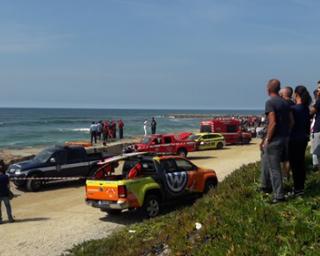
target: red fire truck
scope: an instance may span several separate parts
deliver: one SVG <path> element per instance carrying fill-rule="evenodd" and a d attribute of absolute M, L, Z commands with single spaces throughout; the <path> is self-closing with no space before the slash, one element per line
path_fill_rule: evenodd
<path fill-rule="evenodd" d="M 218 118 L 214 119 L 200 122 L 200 132 L 204 132 L 221 133 L 225 138 L 226 143 L 229 144 L 248 144 L 251 140 L 252 137 L 250 133 L 242 130 L 240 120 L 232 118 Z"/>

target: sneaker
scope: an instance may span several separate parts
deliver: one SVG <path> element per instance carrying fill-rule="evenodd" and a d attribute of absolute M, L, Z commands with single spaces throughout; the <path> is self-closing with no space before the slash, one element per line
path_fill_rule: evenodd
<path fill-rule="evenodd" d="M 13 219 L 9 219 L 9 223 L 11 223 L 15 222 L 15 219 L 11 218 Z"/>
<path fill-rule="evenodd" d="M 0 220 L 0 224 L 3 224 L 3 222 L 4 221 Z"/>
<path fill-rule="evenodd" d="M 295 191 L 294 192 L 294 196 L 297 196 L 295 197 L 299 196 L 303 196 L 304 194 L 304 190 L 297 190 Z"/>
<path fill-rule="evenodd" d="M 276 199 L 278 198 L 273 198 L 270 202 L 270 204 L 274 204 L 281 203 L 286 201 L 286 200 L 285 196 L 284 198 Z"/>

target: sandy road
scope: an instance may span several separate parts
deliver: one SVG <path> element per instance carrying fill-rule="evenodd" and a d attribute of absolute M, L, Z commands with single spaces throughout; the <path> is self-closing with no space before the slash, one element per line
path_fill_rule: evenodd
<path fill-rule="evenodd" d="M 6 256 L 15 255 L 35 255 L 42 256 L 59 255 L 65 250 L 82 241 L 104 237 L 114 230 L 128 224 L 141 221 L 136 214 L 126 213 L 117 217 L 110 217 L 96 209 L 88 206 L 84 203 L 84 188 L 81 184 L 72 182 L 62 186 L 49 185 L 44 191 L 36 193 L 24 193 L 20 191 L 14 192 L 22 195 L 12 201 L 13 212 L 17 222 L 12 224 L 5 223 L 0 226 L 0 235 L 1 239 L 0 248 L 0 255 Z M 259 160 L 258 140 L 254 140 L 252 144 L 245 146 L 231 146 L 222 150 L 218 150 L 197 152 L 190 154 L 190 158 L 196 165 L 215 169 L 220 181 L 234 170 L 244 164 Z M 6 220 L 6 215 L 3 210 L 4 219 Z"/>

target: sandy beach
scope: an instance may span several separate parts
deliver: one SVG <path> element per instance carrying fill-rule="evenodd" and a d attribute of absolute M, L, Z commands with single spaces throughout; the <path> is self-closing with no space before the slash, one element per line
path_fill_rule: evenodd
<path fill-rule="evenodd" d="M 0 228 L 0 236 L 5 238 L 5 243 L 1 243 L 1 255 L 11 256 L 12 255 L 44 255 L 48 256 L 61 254 L 62 252 L 76 244 L 86 240 L 102 238 L 106 236 L 116 229 L 132 223 L 142 221 L 133 213 L 124 212 L 121 216 L 115 217 L 108 216 L 97 209 L 87 206 L 84 201 L 84 186 L 78 183 L 69 183 L 64 186 L 60 186 L 52 185 L 40 192 L 34 193 L 25 193 L 14 189 L 14 193 L 21 195 L 12 201 L 13 212 L 16 219 L 16 223 L 10 224 L 4 223 Z M 219 180 L 220 181 L 234 170 L 244 164 L 250 163 L 259 160 L 258 139 L 254 139 L 250 145 L 239 146 L 228 146 L 222 150 L 213 150 L 190 153 L 189 159 L 198 165 L 216 170 Z M 6 161 L 11 160 L 19 155 L 19 151 L 2 151 L 2 156 L 6 157 Z M 40 149 L 33 150 L 24 151 L 24 156 L 31 153 L 35 153 Z M 3 212 L 4 220 L 6 220 L 5 212 Z"/>

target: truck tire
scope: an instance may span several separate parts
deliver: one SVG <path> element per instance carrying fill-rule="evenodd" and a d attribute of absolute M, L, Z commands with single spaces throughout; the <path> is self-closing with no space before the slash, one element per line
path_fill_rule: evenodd
<path fill-rule="evenodd" d="M 187 151 L 186 149 L 182 148 L 178 149 L 178 152 L 177 152 L 179 156 L 183 157 L 187 157 L 188 152 Z"/>
<path fill-rule="evenodd" d="M 217 146 L 215 147 L 218 149 L 222 149 L 223 147 L 223 143 L 222 142 L 218 142 Z"/>
<path fill-rule="evenodd" d="M 108 213 L 108 215 L 114 215 L 112 216 L 119 215 L 120 215 L 122 211 L 123 210 L 117 209 L 105 209 L 107 210 L 103 210 L 103 211 Z"/>
<path fill-rule="evenodd" d="M 153 194 L 149 194 L 151 195 L 147 195 L 144 201 L 142 208 L 142 212 L 145 217 L 150 218 L 156 217 L 159 214 L 160 210 L 160 201 L 158 196 Z"/>
<path fill-rule="evenodd" d="M 215 188 L 217 185 L 217 181 L 213 180 L 214 179 L 210 179 L 206 181 L 204 191 L 205 194 L 209 192 L 210 190 Z"/>
<path fill-rule="evenodd" d="M 31 192 L 35 192 L 40 190 L 42 186 L 42 183 L 44 183 L 40 180 L 30 180 L 28 179 L 26 182 L 26 187 L 27 191 Z M 28 178 L 38 178 L 41 176 L 39 175 L 34 174 L 29 176 L 28 177 Z"/>

